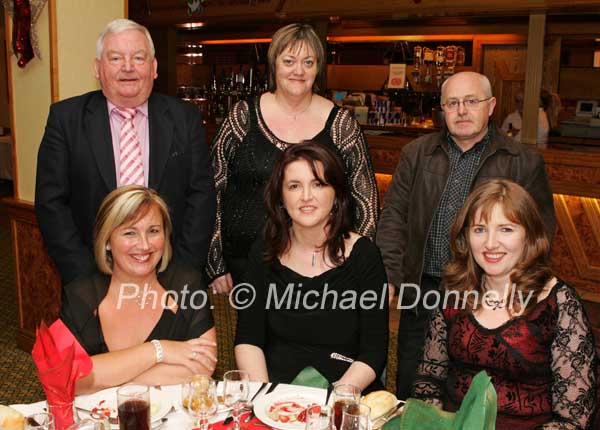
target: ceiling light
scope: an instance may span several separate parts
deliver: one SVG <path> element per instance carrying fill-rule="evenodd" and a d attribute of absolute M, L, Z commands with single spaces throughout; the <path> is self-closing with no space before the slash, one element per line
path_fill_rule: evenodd
<path fill-rule="evenodd" d="M 184 23 L 176 24 L 176 27 L 180 28 L 184 28 L 190 30 L 200 28 L 205 26 L 205 23 L 203 22 L 187 22 L 189 23 Z"/>

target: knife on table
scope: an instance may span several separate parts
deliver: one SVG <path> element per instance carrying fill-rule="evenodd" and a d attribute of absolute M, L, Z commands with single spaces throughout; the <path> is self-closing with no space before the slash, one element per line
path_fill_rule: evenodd
<path fill-rule="evenodd" d="M 246 423 L 247 423 L 255 417 L 254 409 L 252 409 L 249 415 L 245 418 L 243 422 Z M 274 390 L 278 385 L 278 383 L 272 383 L 265 393 L 265 395 L 268 394 Z M 256 396 L 257 395 L 253 396 L 256 397 Z M 255 398 L 251 399 L 254 400 L 254 399 Z M 261 389 L 262 391 L 262 386 Z"/>

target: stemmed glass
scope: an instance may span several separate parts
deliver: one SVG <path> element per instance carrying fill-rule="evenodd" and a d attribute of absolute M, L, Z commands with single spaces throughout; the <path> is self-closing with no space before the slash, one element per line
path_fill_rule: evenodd
<path fill-rule="evenodd" d="M 54 418 L 51 414 L 45 413 L 38 413 L 36 414 L 30 415 L 25 418 L 25 430 L 55 430 Z"/>
<path fill-rule="evenodd" d="M 232 408 L 232 414 L 235 423 L 234 430 L 240 430 L 240 425 L 239 421 L 240 417 L 240 412 L 242 408 L 248 400 L 249 394 L 249 376 L 247 372 L 239 370 L 233 370 L 224 374 L 224 386 L 223 390 L 224 398 L 224 402 L 227 406 Z"/>
<path fill-rule="evenodd" d="M 338 430 L 371 430 L 370 413 L 370 408 L 364 404 L 351 404 L 345 406 L 342 413 L 342 417 L 341 428 Z"/>
<path fill-rule="evenodd" d="M 218 405 L 217 403 L 216 384 L 213 379 L 205 375 L 195 375 L 190 382 L 182 384 L 182 403 L 184 408 L 190 415 L 196 419 L 201 430 L 208 430 L 208 418 L 216 413 Z"/>

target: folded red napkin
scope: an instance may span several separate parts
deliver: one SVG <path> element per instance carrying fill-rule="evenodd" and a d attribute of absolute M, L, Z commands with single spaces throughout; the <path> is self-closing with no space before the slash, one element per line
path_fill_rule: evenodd
<path fill-rule="evenodd" d="M 91 359 L 64 323 L 59 319 L 48 328 L 43 321 L 36 332 L 36 339 L 32 352 L 32 358 L 38 370 L 38 377 L 45 392 L 50 412 L 54 414 L 56 429 L 60 430 L 73 424 L 73 410 L 72 405 L 75 395 L 75 381 L 86 376 L 91 372 L 93 363 Z"/>
<path fill-rule="evenodd" d="M 251 413 L 247 412 L 240 415 L 240 425 L 241 429 L 246 430 L 267 430 L 271 428 L 271 427 L 265 424 L 256 417 L 253 418 L 247 423 L 244 422 L 246 417 Z M 223 430 L 232 429 L 235 423 L 232 420 L 228 425 L 224 425 L 223 421 L 219 421 L 219 422 L 209 425 L 209 430 Z"/>

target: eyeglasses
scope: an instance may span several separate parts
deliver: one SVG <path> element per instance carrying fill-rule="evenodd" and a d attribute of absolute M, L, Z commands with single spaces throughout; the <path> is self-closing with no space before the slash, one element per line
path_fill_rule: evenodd
<path fill-rule="evenodd" d="M 448 101 L 447 103 L 441 104 L 441 106 L 444 110 L 448 112 L 452 112 L 457 111 L 461 103 L 464 105 L 465 109 L 470 110 L 477 110 L 480 108 L 480 104 L 487 101 L 491 100 L 494 96 L 484 99 L 468 98 L 463 100 L 453 99 Z"/>

